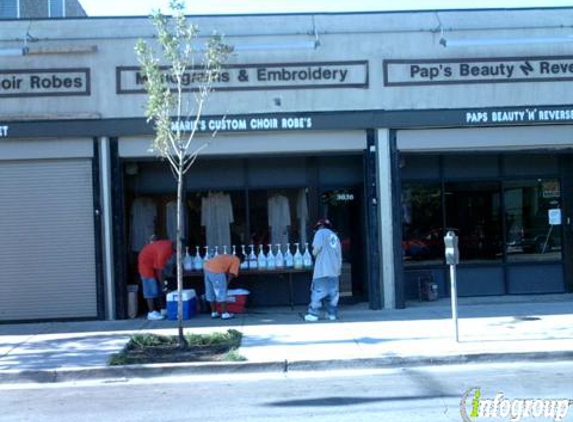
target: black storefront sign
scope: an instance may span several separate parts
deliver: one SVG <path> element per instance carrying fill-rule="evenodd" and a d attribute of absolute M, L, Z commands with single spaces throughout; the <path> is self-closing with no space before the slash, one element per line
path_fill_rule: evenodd
<path fill-rule="evenodd" d="M 544 124 L 567 123 L 573 122 L 573 107 L 538 108 L 534 107 L 528 107 L 524 108 L 512 108 L 480 110 L 474 111 L 468 110 L 465 114 L 465 123 L 469 125 L 477 125 L 481 124 L 496 125 L 542 123 Z"/>
<path fill-rule="evenodd" d="M 309 116 L 287 115 L 279 117 L 270 115 L 272 116 L 242 117 L 234 117 L 236 116 L 217 118 L 219 117 L 204 118 L 197 121 L 187 120 L 173 123 L 172 128 L 173 131 L 179 130 L 187 132 L 191 131 L 195 125 L 199 132 L 213 132 L 217 131 L 234 132 L 259 131 L 280 130 L 286 131 L 295 130 L 308 130 L 313 128 L 313 118 Z"/>
<path fill-rule="evenodd" d="M 313 131 L 364 130 L 372 128 L 406 129 L 423 128 L 478 127 L 555 124 L 573 124 L 573 104 L 564 106 L 514 107 L 463 109 L 405 110 L 392 111 L 376 110 L 325 112 L 256 114 L 223 116 L 206 116 L 198 121 L 198 131 L 205 133 L 221 132 L 230 133 L 292 131 Z M 145 118 L 126 118 L 124 119 L 100 119 L 23 122 L 0 122 L 0 138 L 31 138 L 84 136 L 95 137 L 150 136 L 154 134 L 152 124 L 148 123 Z M 188 120 L 180 122 L 180 130 L 190 131 L 194 123 Z"/>

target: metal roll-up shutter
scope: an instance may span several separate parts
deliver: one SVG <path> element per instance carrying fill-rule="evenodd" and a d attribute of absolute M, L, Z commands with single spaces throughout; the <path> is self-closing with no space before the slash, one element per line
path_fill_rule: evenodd
<path fill-rule="evenodd" d="M 0 321 L 97 317 L 97 309 L 92 171 L 92 159 L 67 159 L 63 160 L 24 160 L 0 162 Z"/>

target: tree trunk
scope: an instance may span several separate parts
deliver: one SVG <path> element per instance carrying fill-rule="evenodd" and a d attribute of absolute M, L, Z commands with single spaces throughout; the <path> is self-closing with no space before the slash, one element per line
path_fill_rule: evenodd
<path fill-rule="evenodd" d="M 177 170 L 177 208 L 176 251 L 176 263 L 177 269 L 176 273 L 177 281 L 178 301 L 177 308 L 178 332 L 178 342 L 180 348 L 187 348 L 187 343 L 184 336 L 183 327 L 183 298 L 182 298 L 183 282 L 182 247 L 183 249 L 181 231 L 182 233 L 183 195 L 183 190 L 184 178 L 182 162 Z"/>

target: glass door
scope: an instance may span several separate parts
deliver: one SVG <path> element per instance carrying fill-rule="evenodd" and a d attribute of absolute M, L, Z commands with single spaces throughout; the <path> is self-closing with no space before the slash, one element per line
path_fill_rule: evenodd
<path fill-rule="evenodd" d="M 530 179 L 505 182 L 504 187 L 505 209 L 506 250 L 508 262 L 537 261 L 560 261 L 562 257 L 561 222 L 561 187 L 558 179 Z"/>
<path fill-rule="evenodd" d="M 446 229 L 455 231 L 459 237 L 460 259 L 462 263 L 484 263 L 501 262 L 503 255 L 501 231 L 501 200 L 499 183 L 483 181 L 481 182 L 458 182 L 445 184 L 445 205 Z"/>
<path fill-rule="evenodd" d="M 328 218 L 331 222 L 334 230 L 340 238 L 342 251 L 342 272 L 340 280 L 340 290 L 341 300 L 359 301 L 367 298 L 364 268 L 364 240 L 365 232 L 362 208 L 362 190 L 358 187 L 341 187 L 341 188 L 325 190 L 321 192 L 321 201 L 320 218 Z"/>

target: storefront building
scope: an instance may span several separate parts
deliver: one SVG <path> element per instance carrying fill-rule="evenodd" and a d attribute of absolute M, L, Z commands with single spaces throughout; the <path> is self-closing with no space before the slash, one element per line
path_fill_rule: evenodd
<path fill-rule="evenodd" d="M 186 241 L 192 255 L 213 244 L 228 250 L 281 244 L 302 249 L 312 238 L 312 224 L 320 217 L 330 217 L 342 240 L 344 255 L 341 289 L 344 302 L 367 301 L 372 309 L 403 307 L 407 300 L 417 299 L 419 278 L 431 276 L 438 284 L 441 297 L 449 294 L 443 255 L 444 231 L 454 229 L 460 237 L 461 263 L 458 270 L 461 296 L 568 292 L 573 289 L 571 251 L 573 108 L 570 104 L 573 57 L 566 28 L 573 9 L 534 9 L 526 10 L 201 17 L 195 20 L 205 34 L 217 28 L 237 47 L 200 123 L 197 142 L 205 142 L 216 129 L 217 134 L 185 179 Z M 136 282 L 135 256 L 150 235 L 172 237 L 175 182 L 167 166 L 150 149 L 153 132 L 143 117 L 146 97 L 133 48 L 138 39 L 153 37 L 153 29 L 147 18 L 3 21 L 0 78 L 0 231 L 5 237 L 0 253 L 2 267 L 0 321 L 126 317 L 126 286 Z M 285 275 L 265 273 L 247 280 L 253 306 L 307 303 L 310 273 L 297 274 L 287 282 Z M 17 55 L 27 31 L 38 40 Z"/>

